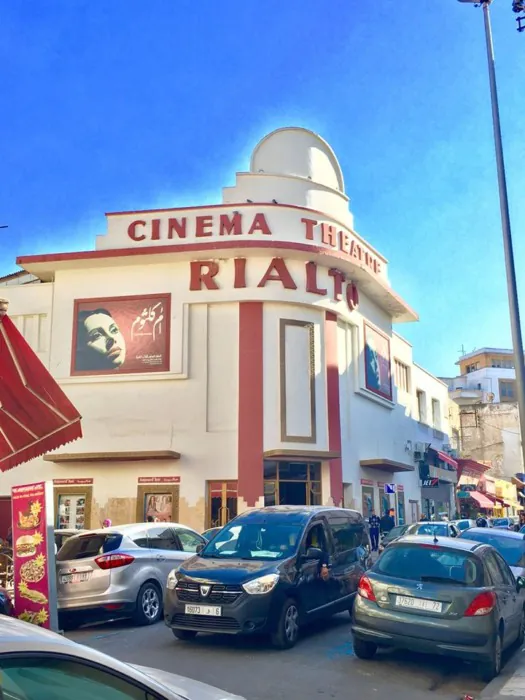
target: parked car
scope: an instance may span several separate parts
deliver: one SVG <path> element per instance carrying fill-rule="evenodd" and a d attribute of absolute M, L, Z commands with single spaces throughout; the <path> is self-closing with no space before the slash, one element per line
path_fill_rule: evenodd
<path fill-rule="evenodd" d="M 69 538 L 57 554 L 57 584 L 59 613 L 63 627 L 74 627 L 88 619 L 111 617 L 133 617 L 136 624 L 147 625 L 157 622 L 162 617 L 162 597 L 169 572 L 183 561 L 193 556 L 199 546 L 206 544 L 206 540 L 198 533 L 182 525 L 171 523 L 140 523 L 90 531 Z"/>
<path fill-rule="evenodd" d="M 275 506 L 245 512 L 234 519 L 194 557 L 186 561 L 169 575 L 164 601 L 165 621 L 177 638 L 187 640 L 194 638 L 200 632 L 239 634 L 268 633 L 277 648 L 291 648 L 297 641 L 300 627 L 313 620 L 327 617 L 342 611 L 350 611 L 360 577 L 371 563 L 369 538 L 363 517 L 357 511 L 327 507 Z M 327 580 L 323 580 L 326 571 L 322 565 L 329 565 Z"/>
<path fill-rule="evenodd" d="M 224 528 L 220 527 L 215 527 L 207 530 L 202 533 L 202 536 L 208 541 L 210 541 Z"/>
<path fill-rule="evenodd" d="M 501 555 L 491 546 L 461 538 L 440 540 L 434 537 L 409 536 L 393 542 L 360 581 L 354 606 L 352 628 L 355 654 L 362 659 L 371 659 L 379 647 L 397 647 L 416 651 L 457 657 L 478 662 L 484 678 L 487 682 L 499 674 L 504 650 L 515 642 L 523 642 L 525 635 L 525 615 L 521 591 L 525 586 L 525 578 L 516 579 Z"/>
<path fill-rule="evenodd" d="M 44 698 L 54 700 L 105 698 L 167 700 L 239 700 L 243 699 L 198 681 L 155 669 L 129 665 L 88 647 L 77 644 L 65 637 L 13 618 L 0 617 L 0 671 L 2 679 L 2 698 L 13 699 Z"/>
<path fill-rule="evenodd" d="M 56 554 L 61 548 L 66 540 L 73 536 L 80 534 L 83 534 L 89 531 L 82 529 L 83 530 L 71 529 L 58 529 L 54 531 L 55 546 L 56 548 Z"/>
<path fill-rule="evenodd" d="M 501 518 L 490 518 L 490 524 L 492 528 L 501 529 L 513 530 L 515 525 L 520 521 L 517 517 L 515 520 L 511 517 L 503 517 Z"/>
<path fill-rule="evenodd" d="M 461 538 L 483 543 L 493 546 L 505 560 L 512 570 L 516 577 L 521 576 L 525 577 L 525 534 L 502 529 L 473 528 L 462 534 Z"/>
<path fill-rule="evenodd" d="M 393 527 L 391 531 L 381 536 L 379 547 L 379 553 L 383 552 L 386 547 L 392 542 L 400 537 L 404 535 L 409 527 L 409 525 L 401 525 Z"/>
<path fill-rule="evenodd" d="M 476 521 L 472 519 L 460 519 L 451 522 L 458 530 L 461 533 L 468 529 L 476 527 Z"/>
<path fill-rule="evenodd" d="M 407 535 L 419 535 L 423 536 L 430 535 L 435 535 L 439 537 L 458 537 L 460 533 L 456 526 L 452 522 L 428 521 L 423 522 L 412 523 L 407 529 L 405 533 Z"/>

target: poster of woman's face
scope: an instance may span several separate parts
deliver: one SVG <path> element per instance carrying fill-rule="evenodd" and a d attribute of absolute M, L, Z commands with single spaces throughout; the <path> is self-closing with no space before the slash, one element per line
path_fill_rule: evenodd
<path fill-rule="evenodd" d="M 121 373 L 143 373 L 169 371 L 170 325 L 170 295 L 146 295 L 139 297 L 119 297 L 100 299 L 84 299 L 75 301 L 73 343 L 72 374 L 77 375 L 81 374 L 90 375 Z"/>
<path fill-rule="evenodd" d="M 365 384 L 367 389 L 384 398 L 392 400 L 391 364 L 390 353 L 390 344 L 389 339 L 367 324 L 365 324 Z"/>
<path fill-rule="evenodd" d="M 173 495 L 168 493 L 162 494 L 154 493 L 156 494 L 146 494 L 145 499 L 145 521 L 152 517 L 154 522 L 170 522 L 172 519 Z"/>

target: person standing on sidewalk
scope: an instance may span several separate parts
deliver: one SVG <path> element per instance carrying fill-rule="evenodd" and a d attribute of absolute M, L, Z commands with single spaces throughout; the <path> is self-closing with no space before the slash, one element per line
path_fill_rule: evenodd
<path fill-rule="evenodd" d="M 370 530 L 370 536 L 372 548 L 372 551 L 378 551 L 379 544 L 380 524 L 380 519 L 375 513 L 372 508 L 371 514 L 368 521 Z"/>

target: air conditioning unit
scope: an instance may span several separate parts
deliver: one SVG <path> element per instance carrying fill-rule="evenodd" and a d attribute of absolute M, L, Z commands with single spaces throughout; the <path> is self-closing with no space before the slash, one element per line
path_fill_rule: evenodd
<path fill-rule="evenodd" d="M 415 461 L 419 461 L 423 459 L 426 451 L 426 443 L 418 442 L 416 442 L 414 448 L 414 459 Z"/>

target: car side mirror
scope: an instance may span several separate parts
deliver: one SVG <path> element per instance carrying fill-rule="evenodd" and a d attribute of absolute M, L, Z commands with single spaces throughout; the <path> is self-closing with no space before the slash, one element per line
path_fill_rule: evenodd
<path fill-rule="evenodd" d="M 313 561 L 319 561 L 322 559 L 323 553 L 321 549 L 314 547 L 309 547 L 306 552 L 305 557 L 306 560 Z"/>
<path fill-rule="evenodd" d="M 196 554 L 200 554 L 202 552 L 206 545 L 201 543 L 196 546 Z"/>
<path fill-rule="evenodd" d="M 518 591 L 519 591 L 525 588 L 525 578 L 521 576 L 520 575 L 517 579 L 517 587 Z"/>

